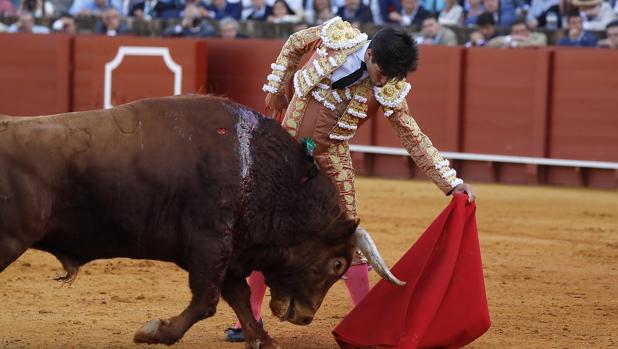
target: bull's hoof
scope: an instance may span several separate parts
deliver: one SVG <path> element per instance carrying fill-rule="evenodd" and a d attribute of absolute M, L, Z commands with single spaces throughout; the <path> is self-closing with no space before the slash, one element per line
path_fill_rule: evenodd
<path fill-rule="evenodd" d="M 270 338 L 266 338 L 261 340 L 259 339 L 247 343 L 245 349 L 282 349 L 282 348 L 274 339 Z"/>
<path fill-rule="evenodd" d="M 138 330 L 135 334 L 133 339 L 135 343 L 158 344 L 163 342 L 160 337 L 159 331 L 160 327 L 165 325 L 169 325 L 169 320 L 164 320 L 156 319 L 148 322 Z"/>

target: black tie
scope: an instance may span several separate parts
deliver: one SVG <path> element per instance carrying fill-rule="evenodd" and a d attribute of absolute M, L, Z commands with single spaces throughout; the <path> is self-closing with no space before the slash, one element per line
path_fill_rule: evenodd
<path fill-rule="evenodd" d="M 367 69 L 366 65 L 364 61 L 361 61 L 361 65 L 360 68 L 348 75 L 336 81 L 332 84 L 332 88 L 335 89 L 342 89 L 352 84 L 357 81 L 362 77 L 363 73 Z"/>

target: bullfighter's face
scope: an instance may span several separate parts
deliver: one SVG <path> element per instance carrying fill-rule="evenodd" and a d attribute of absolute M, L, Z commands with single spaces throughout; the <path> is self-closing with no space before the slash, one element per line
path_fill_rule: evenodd
<path fill-rule="evenodd" d="M 372 54 L 372 48 L 367 48 L 364 59 L 367 67 L 367 71 L 370 79 L 376 86 L 381 87 L 385 85 L 390 79 L 389 77 L 383 74 L 381 69 L 378 64 L 374 62 Z"/>

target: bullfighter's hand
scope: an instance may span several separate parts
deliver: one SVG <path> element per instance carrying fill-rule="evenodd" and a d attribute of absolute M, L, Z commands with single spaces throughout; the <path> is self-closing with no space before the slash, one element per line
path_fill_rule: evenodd
<path fill-rule="evenodd" d="M 280 113 L 284 113 L 288 106 L 289 102 L 285 94 L 278 94 L 268 93 L 266 96 L 265 103 L 267 107 L 274 116 Z"/>
<path fill-rule="evenodd" d="M 453 193 L 463 193 L 467 194 L 468 198 L 468 202 L 471 203 L 475 202 L 476 198 L 476 194 L 475 196 L 473 189 L 472 191 L 472 186 L 466 183 L 463 183 L 458 185 L 458 186 L 454 188 Z"/>

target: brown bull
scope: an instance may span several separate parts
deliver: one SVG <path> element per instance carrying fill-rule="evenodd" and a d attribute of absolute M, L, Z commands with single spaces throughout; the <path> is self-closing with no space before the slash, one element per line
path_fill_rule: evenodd
<path fill-rule="evenodd" d="M 58 258 L 67 272 L 65 280 L 73 280 L 80 266 L 95 259 L 121 257 L 171 261 L 189 272 L 189 284 L 193 297 L 187 308 L 179 315 L 166 320 L 152 320 L 135 334 L 135 342 L 173 344 L 195 323 L 215 313 L 220 296 L 231 305 L 241 322 L 249 348 L 274 348 L 278 347 L 252 316 L 245 277 L 253 270 L 261 270 L 272 293 L 271 309 L 280 319 L 303 325 L 311 322 L 327 291 L 347 271 L 355 245 L 372 246 L 368 236 L 355 232 L 358 222 L 345 217 L 338 204 L 336 189 L 329 179 L 320 174 L 308 180 L 307 175 L 313 164 L 302 146 L 296 143 L 277 123 L 234 103 L 215 97 L 193 96 L 144 100 L 110 109 L 31 118 L 0 118 L 0 272 L 29 248 L 47 251 Z M 376 252 L 363 247 L 380 273 L 390 277 Z"/>

